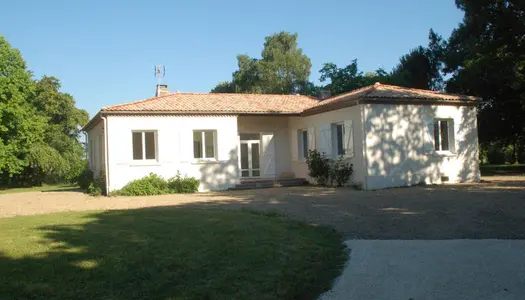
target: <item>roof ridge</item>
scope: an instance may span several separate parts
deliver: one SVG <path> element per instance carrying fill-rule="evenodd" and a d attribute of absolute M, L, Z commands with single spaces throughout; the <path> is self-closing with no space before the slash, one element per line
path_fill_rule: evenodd
<path fill-rule="evenodd" d="M 174 92 L 165 95 L 157 96 L 144 99 L 125 103 L 118 104 L 107 106 L 102 107 L 102 109 L 111 108 L 128 105 L 133 104 L 143 103 L 149 101 L 155 100 L 157 99 L 166 97 L 171 96 L 178 93 L 179 92 Z"/>
<path fill-rule="evenodd" d="M 421 92 L 426 93 L 430 93 L 440 95 L 442 95 L 459 97 L 480 98 L 476 96 L 472 96 L 461 94 L 457 94 L 432 90 L 421 89 L 419 88 L 414 88 L 399 86 L 387 84 L 380 84 L 377 86 L 382 86 L 384 87 L 391 88 L 399 90 L 409 90 Z"/>

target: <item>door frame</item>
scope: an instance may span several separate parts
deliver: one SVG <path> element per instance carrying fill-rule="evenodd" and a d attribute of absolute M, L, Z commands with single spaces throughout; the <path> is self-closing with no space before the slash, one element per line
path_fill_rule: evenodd
<path fill-rule="evenodd" d="M 260 138 L 256 140 L 240 140 L 240 134 L 239 137 L 238 145 L 239 153 L 239 162 L 240 178 L 261 178 L 262 176 L 261 161 L 261 140 Z M 253 144 L 257 144 L 257 146 L 259 149 L 258 154 L 259 152 L 259 166 L 258 170 L 253 168 L 253 163 L 252 150 Z M 247 144 L 248 165 L 248 169 L 243 169 L 241 163 L 242 157 L 241 145 L 243 144 Z M 253 176 L 253 171 L 259 171 L 259 175 L 257 176 Z M 248 176 L 243 176 L 242 173 L 244 171 L 248 171 Z"/>

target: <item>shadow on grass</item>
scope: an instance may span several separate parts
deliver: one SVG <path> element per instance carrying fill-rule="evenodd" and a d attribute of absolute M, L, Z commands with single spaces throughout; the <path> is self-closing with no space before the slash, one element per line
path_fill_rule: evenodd
<path fill-rule="evenodd" d="M 525 166 L 524 164 L 520 164 L 518 165 L 482 165 L 481 164 L 480 169 L 482 176 L 513 176 L 511 175 L 520 176 L 524 176 L 525 174 Z"/>
<path fill-rule="evenodd" d="M 167 207 L 134 210 L 72 213 L 0 219 L 2 243 L 0 255 L 0 299 L 235 299 L 314 299 L 322 292 L 330 288 L 331 282 L 340 272 L 346 257 L 340 235 L 330 228 L 312 226 L 268 215 L 243 212 Z"/>

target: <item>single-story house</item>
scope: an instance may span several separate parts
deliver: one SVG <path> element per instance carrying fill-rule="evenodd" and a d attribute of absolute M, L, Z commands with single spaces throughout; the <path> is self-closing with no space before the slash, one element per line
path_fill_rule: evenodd
<path fill-rule="evenodd" d="M 419 184 L 457 183 L 480 180 L 476 108 L 479 98 L 377 84 L 322 100 L 300 95 L 197 93 L 168 92 L 166 85 L 158 85 L 155 98 L 102 108 L 83 129 L 87 134 L 89 165 L 95 174 L 104 174 L 108 191 L 118 190 L 132 180 L 154 173 L 169 179 L 178 172 L 201 180 L 200 191 L 221 190 L 233 187 L 245 179 L 293 177 L 310 180 L 305 159 L 309 149 L 317 149 L 333 158 L 344 156 L 353 164 L 354 171 L 349 184 L 357 184 L 366 189 L 378 189 Z"/>

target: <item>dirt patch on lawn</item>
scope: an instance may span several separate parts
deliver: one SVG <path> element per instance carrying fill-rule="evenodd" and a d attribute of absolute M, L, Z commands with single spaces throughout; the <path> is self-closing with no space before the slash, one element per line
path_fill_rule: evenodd
<path fill-rule="evenodd" d="M 494 177 L 486 177 L 482 183 L 401 188 L 373 191 L 358 191 L 346 188 L 297 187 L 195 194 L 189 195 L 171 195 L 140 197 L 92 197 L 76 192 L 40 192 L 0 195 L 0 216 L 31 215 L 62 211 L 128 209 L 145 207 L 178 205 L 202 208 L 245 209 L 274 212 L 311 223 L 332 226 L 349 238 L 372 239 L 442 239 L 487 238 L 525 239 L 525 177 L 520 176 L 506 177 Z"/>

